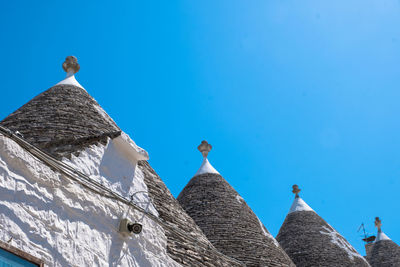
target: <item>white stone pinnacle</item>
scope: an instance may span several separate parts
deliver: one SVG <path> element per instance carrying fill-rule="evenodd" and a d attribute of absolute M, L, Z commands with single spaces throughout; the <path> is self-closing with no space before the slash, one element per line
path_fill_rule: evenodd
<path fill-rule="evenodd" d="M 296 197 L 294 200 L 289 212 L 290 213 L 300 211 L 313 211 L 313 210 L 304 200 L 299 197 Z"/>
<path fill-rule="evenodd" d="M 212 146 L 206 141 L 202 141 L 200 145 L 198 146 L 198 150 L 202 153 L 203 157 L 203 161 L 201 166 L 194 176 L 201 175 L 199 174 L 212 173 L 219 174 L 219 173 L 209 162 L 207 158 L 208 154 L 212 148 Z"/>
<path fill-rule="evenodd" d="M 73 85 L 81 88 L 84 89 L 75 78 L 74 74 L 78 72 L 80 68 L 80 66 L 77 61 L 77 58 L 73 56 L 68 56 L 64 62 L 62 66 L 64 70 L 67 74 L 65 79 L 55 85 L 61 85 L 65 84 L 69 85 Z"/>

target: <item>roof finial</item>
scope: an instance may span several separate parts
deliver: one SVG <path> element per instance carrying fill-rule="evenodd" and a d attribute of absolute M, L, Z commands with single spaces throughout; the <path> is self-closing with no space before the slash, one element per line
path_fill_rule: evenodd
<path fill-rule="evenodd" d="M 198 149 L 202 154 L 204 158 L 207 158 L 208 154 L 212 148 L 212 146 L 206 141 L 204 139 L 198 147 Z"/>
<path fill-rule="evenodd" d="M 302 190 L 300 188 L 299 190 L 298 184 L 297 186 L 296 184 L 292 186 L 293 190 L 291 191 L 295 194 L 295 198 L 299 198 L 299 197 L 298 193 Z"/>
<path fill-rule="evenodd" d="M 378 233 L 382 232 L 381 231 L 381 226 L 382 224 L 380 219 L 378 218 L 380 217 L 376 217 L 375 220 L 375 225 L 378 229 Z"/>
<path fill-rule="evenodd" d="M 65 72 L 67 72 L 67 76 L 71 76 L 78 72 L 80 68 L 80 65 L 79 65 L 76 57 L 74 56 L 67 56 L 62 66 Z"/>

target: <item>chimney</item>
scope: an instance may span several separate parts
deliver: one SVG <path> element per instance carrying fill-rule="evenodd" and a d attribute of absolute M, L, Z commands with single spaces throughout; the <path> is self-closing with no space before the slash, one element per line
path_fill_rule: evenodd
<path fill-rule="evenodd" d="M 364 233 L 364 238 L 362 239 L 365 243 L 366 257 L 369 257 L 371 253 L 374 242 L 376 238 L 376 236 L 372 235 L 368 235 L 365 230 L 364 223 L 362 223 L 358 230 L 359 232 L 362 229 Z M 375 220 L 375 224 L 376 226 L 376 222 Z M 378 219 L 379 221 L 379 218 L 375 218 Z"/>
<path fill-rule="evenodd" d="M 367 258 L 371 256 L 371 252 L 374 244 L 374 242 L 369 242 L 371 243 L 367 243 L 365 244 L 366 256 Z"/>

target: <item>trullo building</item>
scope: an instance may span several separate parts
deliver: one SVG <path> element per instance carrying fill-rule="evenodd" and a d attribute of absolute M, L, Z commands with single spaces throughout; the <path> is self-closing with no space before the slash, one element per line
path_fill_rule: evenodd
<path fill-rule="evenodd" d="M 293 185 L 293 192 L 295 196 L 293 203 L 276 238 L 282 247 L 298 267 L 309 266 L 327 266 L 331 267 L 348 266 L 369 266 L 366 260 L 332 227 L 313 210 L 299 195 L 300 190 L 297 185 Z"/>
<path fill-rule="evenodd" d="M 185 212 L 156 173 L 147 162 L 148 156 L 147 152 L 135 144 L 130 137 L 123 132 L 99 105 L 77 81 L 74 75 L 80 68 L 75 57 L 68 57 L 63 65 L 67 78 L 40 94 L 4 119 L 0 125 L 0 263 L 27 266 L 125 266 L 242 266 L 243 264 L 217 251 L 190 217 Z"/>
<path fill-rule="evenodd" d="M 194 220 L 215 247 L 221 252 L 246 264 L 246 266 L 295 266 L 273 237 L 239 194 L 235 190 L 218 172 L 209 162 L 207 156 L 211 149 L 211 145 L 204 141 L 197 147 L 203 155 L 203 161 L 200 168 L 179 195 L 177 199 L 184 209 Z"/>
<path fill-rule="evenodd" d="M 394 242 L 383 232 L 381 228 L 382 224 L 380 219 L 376 216 L 375 223 L 376 228 L 377 226 L 378 232 L 376 238 L 374 242 L 366 245 L 367 257 L 368 261 L 372 267 L 396 267 L 400 266 L 400 247 Z"/>
<path fill-rule="evenodd" d="M 201 167 L 185 187 L 176 200 L 161 179 L 148 163 L 149 154 L 124 133 L 74 77 L 80 67 L 75 57 L 69 56 L 62 65 L 68 76 L 49 89 L 41 93 L 0 122 L 0 266 L 131 266 L 140 267 L 157 266 L 161 267 L 190 266 L 198 267 L 275 266 L 370 266 L 367 262 L 351 245 L 300 198 L 298 186 L 294 186 L 295 200 L 275 240 L 239 194 L 212 166 L 207 158 L 212 146 L 203 140 L 198 148 L 204 157 Z M 400 266 L 400 248 L 383 233 L 377 220 L 378 238 L 367 250 L 367 258 L 373 266 Z"/>

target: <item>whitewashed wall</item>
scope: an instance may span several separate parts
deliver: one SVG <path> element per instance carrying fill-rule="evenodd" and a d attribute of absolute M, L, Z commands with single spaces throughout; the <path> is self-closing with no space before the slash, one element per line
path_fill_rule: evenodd
<path fill-rule="evenodd" d="M 126 215 L 133 221 L 141 219 L 143 215 L 132 210 L 128 211 L 127 206 L 87 190 L 77 183 L 66 177 L 54 171 L 25 151 L 18 144 L 6 137 L 0 135 L 0 240 L 6 242 L 12 238 L 11 245 L 44 260 L 45 264 L 49 266 L 180 266 L 167 255 L 166 248 L 167 241 L 163 230 L 157 223 L 146 217 L 142 218 L 143 230 L 141 234 L 125 238 L 118 233 L 119 220 Z M 93 146 L 70 160 L 64 159 L 64 162 L 74 166 L 79 170 L 122 194 L 127 195 L 141 190 L 148 191 L 141 172 L 130 159 L 125 158 L 113 141 L 109 141 L 108 146 Z M 135 199 L 144 208 L 148 199 L 146 194 L 136 194 Z M 156 209 L 150 205 L 150 212 L 157 215 Z"/>

